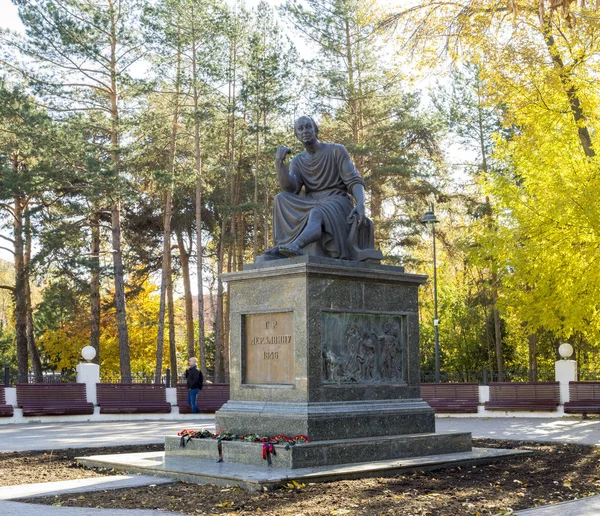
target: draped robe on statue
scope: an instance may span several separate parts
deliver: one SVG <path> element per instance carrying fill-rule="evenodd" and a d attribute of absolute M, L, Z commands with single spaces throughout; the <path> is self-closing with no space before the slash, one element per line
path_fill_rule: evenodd
<path fill-rule="evenodd" d="M 289 171 L 298 186 L 295 193 L 283 192 L 277 195 L 274 200 L 274 238 L 276 246 L 288 244 L 294 241 L 306 227 L 309 215 L 313 210 L 317 210 L 322 214 L 323 224 L 323 236 L 319 244 L 327 255 L 334 258 L 349 259 L 348 240 L 350 225 L 347 219 L 354 205 L 349 195 L 354 185 L 364 183 L 344 146 L 337 144 L 320 142 L 317 153 L 311 154 L 306 151 L 292 158 Z M 304 186 L 304 196 L 299 194 Z"/>

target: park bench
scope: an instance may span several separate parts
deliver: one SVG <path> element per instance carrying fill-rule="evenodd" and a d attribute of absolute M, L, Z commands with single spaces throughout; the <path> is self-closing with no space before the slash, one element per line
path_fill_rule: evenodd
<path fill-rule="evenodd" d="M 207 384 L 203 384 L 203 388 L 200 390 L 196 401 L 197 405 L 202 412 L 215 412 L 221 408 L 229 399 L 229 384 Z M 190 405 L 188 403 L 188 390 L 186 384 L 177 384 L 177 404 L 180 414 L 187 414 L 192 413 Z"/>
<path fill-rule="evenodd" d="M 564 403 L 564 409 L 565 413 L 582 414 L 585 416 L 589 413 L 596 414 L 600 413 L 600 382 L 577 382 L 573 381 L 569 383 L 569 395 L 570 401 Z"/>
<path fill-rule="evenodd" d="M 0 385 L 0 417 L 12 417 L 14 410 L 12 405 L 6 404 L 5 391 L 5 387 Z"/>
<path fill-rule="evenodd" d="M 490 401 L 485 403 L 485 410 L 513 410 L 536 411 L 555 411 L 559 404 L 559 382 L 492 382 L 489 384 L 490 390 Z"/>
<path fill-rule="evenodd" d="M 17 402 L 17 406 L 23 408 L 23 416 L 58 415 L 90 415 L 94 413 L 94 405 L 86 400 L 86 386 L 82 383 L 35 383 L 33 384 L 16 384 Z"/>
<path fill-rule="evenodd" d="M 477 383 L 467 382 L 463 383 L 421 383 L 421 397 L 433 408 L 436 413 L 477 413 L 479 401 L 479 388 Z"/>
<path fill-rule="evenodd" d="M 164 384 L 121 384 L 97 383 L 97 399 L 101 414 L 120 414 L 149 413 L 171 413 L 171 406 L 166 397 L 166 388 Z"/>

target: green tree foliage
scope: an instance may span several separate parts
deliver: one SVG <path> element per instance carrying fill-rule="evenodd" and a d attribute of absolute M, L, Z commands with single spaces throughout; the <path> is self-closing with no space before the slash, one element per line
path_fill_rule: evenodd
<path fill-rule="evenodd" d="M 271 245 L 271 199 L 278 189 L 273 166 L 273 150 L 282 143 L 299 152 L 291 129 L 294 117 L 307 112 L 319 122 L 322 139 L 345 144 L 364 178 L 378 244 L 389 263 L 404 263 L 409 270 L 431 274 L 431 238 L 419 221 L 432 197 L 442 221 L 438 228 L 442 362 L 445 372 L 502 371 L 527 365 L 533 378 L 553 361 L 558 343 L 569 338 L 583 363 L 596 367 L 598 272 L 597 154 L 599 17 L 590 3 L 545 0 L 421 2 L 398 8 L 368 0 L 289 0 L 278 10 L 263 0 L 249 9 L 212 0 L 105 1 L 79 0 L 15 0 L 26 33 L 0 32 L 0 204 L 4 234 L 0 245 L 14 255 L 14 278 L 2 269 L 0 355 L 16 357 L 21 375 L 42 366 L 72 368 L 81 345 L 89 342 L 99 350 L 98 362 L 126 379 L 134 369 L 164 373 L 167 338 L 171 368 L 185 356 L 198 355 L 204 371 L 219 377 L 228 372 L 229 296 L 220 274 L 236 271 Z M 429 284 L 423 291 L 422 334 L 424 367 L 432 369 L 432 292 Z M 454 70 L 430 96 L 420 91 L 418 79 L 447 65 Z M 193 289 L 211 294 L 212 324 L 205 320 L 204 295 L 200 295 L 194 312 Z M 36 300 L 36 282 L 42 290 L 41 301 Z"/>

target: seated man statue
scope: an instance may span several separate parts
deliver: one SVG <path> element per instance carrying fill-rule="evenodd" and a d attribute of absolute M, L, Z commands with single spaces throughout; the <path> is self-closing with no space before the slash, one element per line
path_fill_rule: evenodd
<path fill-rule="evenodd" d="M 305 145 L 305 151 L 293 158 L 288 169 L 285 163 L 286 156 L 292 152 L 284 145 L 277 149 L 275 162 L 279 183 L 283 191 L 274 198 L 274 233 L 275 247 L 267 251 L 260 257 L 259 261 L 298 256 L 304 254 L 313 254 L 348 260 L 381 259 L 381 253 L 371 248 L 362 253 L 361 247 L 373 247 L 372 224 L 365 216 L 364 183 L 344 146 L 339 144 L 320 142 L 318 138 L 318 126 L 311 117 L 304 116 L 295 121 L 294 128 L 295 136 Z M 355 205 L 349 194 L 355 199 Z"/>

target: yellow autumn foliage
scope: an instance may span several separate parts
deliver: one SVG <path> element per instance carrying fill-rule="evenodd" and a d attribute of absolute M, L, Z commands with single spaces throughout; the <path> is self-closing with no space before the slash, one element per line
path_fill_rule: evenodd
<path fill-rule="evenodd" d="M 149 375 L 154 373 L 157 336 L 158 331 L 157 326 L 159 307 L 159 297 L 157 293 L 157 287 L 147 281 L 135 296 L 130 293 L 127 298 L 127 312 L 131 362 L 131 368 L 133 373 L 145 373 Z M 87 307 L 55 330 L 46 330 L 40 339 L 44 354 L 57 370 L 72 369 L 81 361 L 81 349 L 90 343 L 90 316 Z M 100 363 L 102 375 L 119 375 L 119 354 L 115 308 L 111 304 L 113 292 L 107 292 L 103 295 L 102 308 L 100 346 Z M 166 337 L 164 367 L 167 368 L 168 352 L 168 337 Z M 178 353 L 183 351 L 182 339 L 178 338 Z"/>
<path fill-rule="evenodd" d="M 431 70 L 448 63 L 439 57 L 444 55 L 458 62 L 474 63 L 480 71 L 483 104 L 502 109 L 502 130 L 496 135 L 494 161 L 502 165 L 480 178 L 481 197 L 488 195 L 494 215 L 494 225 L 484 218 L 474 221 L 470 229 L 475 245 L 470 260 L 495 263 L 501 280 L 498 306 L 512 336 L 520 338 L 519 353 L 526 353 L 526 338 L 528 334 L 550 332 L 556 345 L 565 339 L 575 343 L 577 359 L 591 366 L 599 366 L 600 320 L 597 316 L 600 305 L 600 207 L 598 201 L 600 186 L 600 60 L 600 16 L 596 2 L 551 2 L 547 0 L 513 0 L 509 2 L 457 0 L 456 2 L 414 1 L 409 9 L 397 11 L 398 20 L 415 29 L 398 37 L 417 52 L 421 69 Z"/>

